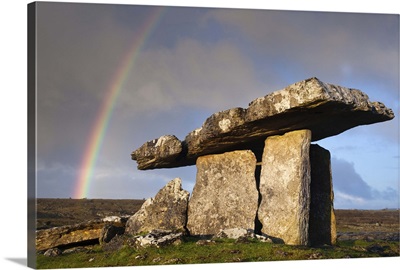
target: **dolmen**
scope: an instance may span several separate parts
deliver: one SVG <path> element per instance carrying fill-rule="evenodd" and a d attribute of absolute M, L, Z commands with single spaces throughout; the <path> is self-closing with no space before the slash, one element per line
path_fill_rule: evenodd
<path fill-rule="evenodd" d="M 318 145 L 311 142 L 339 134 L 353 127 L 387 121 L 394 118 L 393 111 L 380 102 L 371 102 L 366 94 L 359 90 L 326 83 L 314 77 L 293 84 L 251 102 L 247 108 L 234 108 L 216 113 L 207 118 L 201 127 L 190 132 L 183 141 L 172 135 L 165 135 L 147 142 L 132 152 L 131 156 L 137 163 L 138 169 L 143 170 L 162 168 L 172 168 L 193 165 L 197 167 L 196 182 L 188 203 L 186 229 L 192 235 L 215 235 L 224 229 L 237 228 L 251 229 L 260 234 L 266 235 L 275 241 L 291 245 L 331 245 L 336 243 L 336 226 L 333 204 L 333 194 L 330 152 Z"/>

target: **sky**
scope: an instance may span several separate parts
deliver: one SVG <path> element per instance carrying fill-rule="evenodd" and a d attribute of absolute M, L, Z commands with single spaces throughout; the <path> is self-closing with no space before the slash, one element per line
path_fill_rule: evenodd
<path fill-rule="evenodd" d="M 172 134 L 183 140 L 189 132 L 199 127 L 213 113 L 235 107 L 247 107 L 252 100 L 307 78 L 316 77 L 325 82 L 362 90 L 374 101 L 382 102 L 394 111 L 396 118 L 386 122 L 354 128 L 336 136 L 314 142 L 331 151 L 335 209 L 376 209 L 399 208 L 399 16 L 388 14 L 267 10 L 226 8 L 180 7 L 99 4 L 53 3 L 38 3 L 37 16 L 37 198 L 102 198 L 139 199 L 152 197 L 169 181 L 177 177 L 182 178 L 183 188 L 191 192 L 195 182 L 196 166 L 143 171 L 137 170 L 135 161 L 131 160 L 130 153 L 146 142 L 167 134 Z"/>

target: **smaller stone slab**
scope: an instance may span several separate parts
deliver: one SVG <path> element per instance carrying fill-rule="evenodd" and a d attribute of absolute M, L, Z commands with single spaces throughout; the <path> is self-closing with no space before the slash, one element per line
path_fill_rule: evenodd
<path fill-rule="evenodd" d="M 154 198 L 147 199 L 142 206 L 134 215 L 130 217 L 126 224 L 125 232 L 134 235 L 155 230 L 166 230 L 186 232 L 187 211 L 189 196 L 190 195 L 188 191 L 182 189 L 182 180 L 179 178 L 175 178 L 159 191 Z"/>
<path fill-rule="evenodd" d="M 248 150 L 241 150 L 215 155 L 211 155 L 199 157 L 196 164 L 197 168 L 196 182 L 189 202 L 188 213 L 188 222 L 187 227 L 191 235 L 215 235 L 222 229 L 238 228 L 253 229 L 258 205 L 258 194 L 255 177 L 256 159 L 254 154 Z"/>
<path fill-rule="evenodd" d="M 262 232 L 272 238 L 278 240 L 282 240 L 285 244 L 294 245 L 308 245 L 309 216 L 310 194 L 310 185 L 311 179 L 309 154 L 311 138 L 311 131 L 307 130 L 300 130 L 287 133 L 281 136 L 273 136 L 266 139 L 262 161 L 262 165 L 259 190 L 262 198 L 258 211 L 258 217 L 262 225 Z"/>

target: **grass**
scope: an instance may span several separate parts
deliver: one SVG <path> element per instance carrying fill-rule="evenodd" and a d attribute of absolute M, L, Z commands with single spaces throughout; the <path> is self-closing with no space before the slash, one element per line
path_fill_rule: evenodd
<path fill-rule="evenodd" d="M 353 258 L 382 257 L 399 256 L 399 242 L 371 241 L 360 240 L 352 241 L 341 241 L 335 246 L 326 246 L 317 248 L 298 246 L 290 246 L 281 244 L 265 243 L 259 242 L 258 240 L 250 239 L 244 243 L 238 243 L 233 240 L 225 239 L 218 239 L 214 243 L 207 245 L 196 245 L 198 239 L 191 237 L 187 237 L 180 245 L 172 245 L 160 248 L 152 247 L 137 249 L 125 246 L 115 251 L 105 251 L 99 244 L 84 252 L 65 254 L 55 257 L 47 257 L 38 253 L 37 262 L 37 268 L 44 269 L 53 268 L 79 268 L 119 266 L 159 265 L 178 264 L 196 264 L 215 263 L 238 262 L 251 262 L 318 259 Z"/>
<path fill-rule="evenodd" d="M 70 268 L 83 268 L 117 266 L 184 264 L 196 264 L 238 262 L 253 262 L 276 261 L 322 259 L 349 258 L 361 258 L 395 256 L 399 256 L 399 242 L 395 242 L 376 240 L 372 241 L 360 240 L 339 241 L 337 245 L 333 247 L 328 246 L 316 248 L 267 243 L 262 243 L 252 239 L 247 243 L 237 243 L 233 240 L 219 240 L 213 245 L 200 246 L 195 243 L 199 240 L 188 236 L 181 245 L 158 248 L 151 247 L 143 249 L 136 249 L 126 246 L 114 251 L 108 251 L 99 245 L 88 248 L 85 251 L 61 255 L 57 257 L 47 257 L 41 254 L 37 254 L 37 268 L 45 269 Z M 101 217 L 113 215 L 131 215 L 139 209 L 144 200 L 62 199 L 37 199 L 37 225 L 38 229 L 77 223 Z M 399 224 L 399 210 L 336 210 L 337 232 L 398 232 Z"/>

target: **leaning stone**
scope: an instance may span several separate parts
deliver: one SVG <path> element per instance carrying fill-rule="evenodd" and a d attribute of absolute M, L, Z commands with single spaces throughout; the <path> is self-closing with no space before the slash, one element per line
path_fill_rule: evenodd
<path fill-rule="evenodd" d="M 140 210 L 130 217 L 126 225 L 126 233 L 134 235 L 158 229 L 186 232 L 187 212 L 189 196 L 189 192 L 182 189 L 182 181 L 178 177 L 169 182 L 166 186 L 159 191 L 154 198 L 151 198 L 145 201 Z"/>
<path fill-rule="evenodd" d="M 254 223 L 258 205 L 258 192 L 256 186 L 255 175 L 256 159 L 253 153 L 247 150 L 244 150 L 215 155 L 202 156 L 197 159 L 197 171 L 196 182 L 189 202 L 188 213 L 188 222 L 187 227 L 191 235 L 213 235 L 217 233 L 222 229 L 239 227 L 244 228 L 254 228 Z"/>
<path fill-rule="evenodd" d="M 72 225 L 69 225 L 36 231 L 36 250 L 40 251 L 61 246 L 66 246 L 71 244 L 76 245 L 82 243 L 86 243 L 89 241 L 98 241 L 102 234 L 103 228 L 108 224 L 113 224 L 117 226 L 121 226 L 121 220 L 123 223 L 123 219 L 118 219 L 115 224 L 111 221 L 104 221 L 100 219 L 98 220 L 93 220 Z"/>
<path fill-rule="evenodd" d="M 284 243 L 292 245 L 308 245 L 308 232 L 310 193 L 310 183 L 311 182 L 309 153 L 311 138 L 311 132 L 307 130 L 288 132 L 281 136 L 273 136 L 266 139 L 263 157 L 259 188 L 262 199 L 258 211 L 258 217 L 262 224 L 262 233 L 263 233 L 274 239 L 281 239 Z"/>
<path fill-rule="evenodd" d="M 166 145 L 173 145 L 173 147 L 165 147 L 169 151 L 164 151 L 159 142 L 165 140 L 165 136 L 147 143 L 132 153 L 132 159 L 136 160 L 140 169 L 167 168 L 194 165 L 198 156 L 223 153 L 236 150 L 249 149 L 261 157 L 265 139 L 270 136 L 283 134 L 291 131 L 307 129 L 312 131 L 312 141 L 316 141 L 327 137 L 336 135 L 354 127 L 390 120 L 394 118 L 393 111 L 380 102 L 371 102 L 366 94 L 358 90 L 322 82 L 316 78 L 311 78 L 290 85 L 283 89 L 259 98 L 251 102 L 247 108 L 235 108 L 213 114 L 207 119 L 201 127 L 189 133 L 182 143 L 177 139 L 168 139 Z"/>
<path fill-rule="evenodd" d="M 311 173 L 311 184 L 310 188 L 311 196 L 309 222 L 309 238 L 311 246 L 325 245 L 332 245 L 336 243 L 336 223 L 333 205 L 333 201 L 334 197 L 332 183 L 331 163 L 329 151 L 317 145 L 311 145 L 310 151 Z"/>

